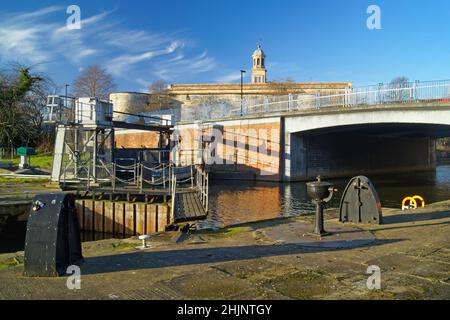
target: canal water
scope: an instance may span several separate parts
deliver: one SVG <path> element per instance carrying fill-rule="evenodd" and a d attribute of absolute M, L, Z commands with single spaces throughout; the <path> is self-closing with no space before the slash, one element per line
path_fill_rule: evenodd
<path fill-rule="evenodd" d="M 237 181 L 212 181 L 210 188 L 210 213 L 207 220 L 198 223 L 199 228 L 215 228 L 258 220 L 299 215 L 314 211 L 314 207 L 306 193 L 306 185 L 303 181 L 287 184 Z M 450 199 L 450 165 L 442 165 L 437 167 L 436 171 L 415 173 L 404 173 L 369 177 L 377 190 L 383 207 L 400 208 L 402 199 L 407 196 L 420 195 L 425 198 L 426 204 Z M 342 193 L 350 179 L 328 179 L 324 178 L 339 189 L 330 203 L 328 207 L 339 207 L 339 203 Z"/>
<path fill-rule="evenodd" d="M 218 228 L 248 222 L 279 217 L 300 215 L 314 211 L 314 207 L 307 195 L 305 182 L 300 182 L 287 184 L 237 181 L 210 181 L 210 213 L 207 220 L 198 222 L 197 228 Z M 383 207 L 400 208 L 402 199 L 407 196 L 420 195 L 429 203 L 450 199 L 450 165 L 442 165 L 437 167 L 436 171 L 415 173 L 404 173 L 400 174 L 369 177 L 372 181 L 379 195 Z M 0 253 L 23 250 L 25 234 L 25 222 L 18 225 L 4 226 L 6 231 L 0 237 Z M 325 179 L 333 183 L 339 190 L 335 195 L 329 206 L 338 208 L 341 195 L 349 179 Z M 95 239 L 84 238 L 88 241 Z"/>

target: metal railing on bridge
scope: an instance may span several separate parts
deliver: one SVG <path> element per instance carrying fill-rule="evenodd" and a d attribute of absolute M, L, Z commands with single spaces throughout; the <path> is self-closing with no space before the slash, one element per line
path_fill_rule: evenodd
<path fill-rule="evenodd" d="M 450 80 L 440 80 L 422 82 L 418 81 L 395 84 L 382 84 L 355 88 L 349 87 L 339 91 L 333 91 L 284 95 L 246 98 L 243 101 L 243 107 L 241 108 L 239 99 L 231 101 L 222 101 L 208 105 L 198 106 L 198 109 L 194 108 L 190 108 L 193 114 L 184 114 L 183 120 L 204 120 L 244 116 L 252 114 L 286 112 L 318 109 L 332 107 L 341 107 L 345 108 L 397 104 L 444 103 L 450 103 Z"/>

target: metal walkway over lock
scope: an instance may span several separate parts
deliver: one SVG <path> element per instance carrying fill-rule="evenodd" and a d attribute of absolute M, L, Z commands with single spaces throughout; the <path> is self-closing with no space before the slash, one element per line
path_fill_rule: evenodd
<path fill-rule="evenodd" d="M 168 223 L 192 221 L 206 218 L 208 210 L 208 193 L 209 183 L 208 174 L 203 167 L 194 165 L 182 167 L 176 166 L 170 160 L 171 135 L 174 129 L 170 119 L 117 112 L 114 112 L 111 103 L 94 98 L 69 99 L 65 97 L 49 96 L 48 103 L 49 112 L 47 122 L 57 124 L 53 165 L 51 179 L 53 183 L 58 183 L 63 190 L 72 190 L 80 194 L 83 192 L 92 194 L 92 201 L 98 201 L 108 195 L 110 200 L 125 198 L 127 202 L 132 203 L 134 199 L 140 198 L 145 204 L 150 199 L 158 198 L 165 203 L 169 200 L 171 211 Z M 156 161 L 139 158 L 130 158 L 118 157 L 114 138 L 116 129 L 125 129 L 155 132 L 159 135 L 158 149 L 150 150 L 158 154 Z M 116 114 L 137 116 L 141 121 L 135 123 L 117 120 L 112 116 Z"/>

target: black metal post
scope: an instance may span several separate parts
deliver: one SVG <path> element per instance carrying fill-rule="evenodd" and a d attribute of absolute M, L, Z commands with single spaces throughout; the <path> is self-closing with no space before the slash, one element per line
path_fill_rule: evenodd
<path fill-rule="evenodd" d="M 324 227 L 323 216 L 323 210 L 324 202 L 322 201 L 316 201 L 318 200 L 314 201 L 316 204 L 315 226 L 314 229 L 313 234 L 319 236 L 324 236 L 329 234 L 329 233 L 325 231 Z"/>
<path fill-rule="evenodd" d="M 246 74 L 246 71 L 244 70 L 240 70 L 241 78 L 241 83 L 240 81 L 241 87 L 241 100 L 240 102 L 241 106 L 241 110 L 240 115 L 243 116 L 243 76 L 245 72 Z"/>
<path fill-rule="evenodd" d="M 68 87 L 71 85 L 67 84 L 65 86 L 65 108 L 67 108 L 68 104 Z M 59 121 L 63 120 L 62 119 L 62 110 L 59 110 Z"/>

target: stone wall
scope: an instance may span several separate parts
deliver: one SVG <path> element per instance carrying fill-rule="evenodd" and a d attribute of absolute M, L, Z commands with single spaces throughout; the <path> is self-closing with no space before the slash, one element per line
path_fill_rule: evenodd
<path fill-rule="evenodd" d="M 115 132 L 115 144 L 116 148 L 130 148 L 134 149 L 147 148 L 157 148 L 159 141 L 159 133 L 157 132 L 142 131 L 134 130 L 119 130 Z"/>
<path fill-rule="evenodd" d="M 172 154 L 174 162 L 184 165 L 194 164 L 200 164 L 203 160 L 214 174 L 227 178 L 254 177 L 260 180 L 276 181 L 280 180 L 282 148 L 281 137 L 281 123 L 279 117 L 262 119 L 232 120 L 210 123 L 201 123 L 181 124 L 177 126 L 177 134 L 180 148 Z"/>

